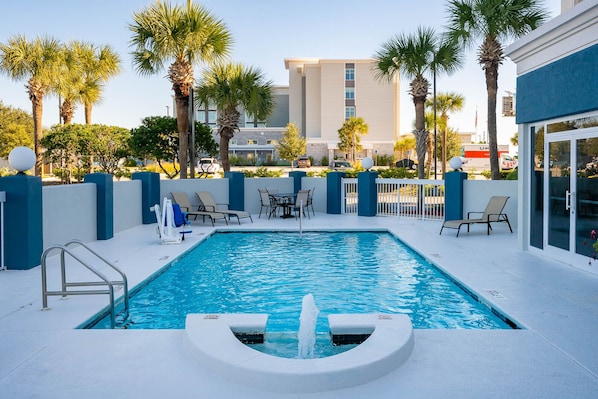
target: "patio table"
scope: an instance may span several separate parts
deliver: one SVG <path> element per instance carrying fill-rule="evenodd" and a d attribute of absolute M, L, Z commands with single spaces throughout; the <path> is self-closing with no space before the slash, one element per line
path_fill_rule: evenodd
<path fill-rule="evenodd" d="M 277 193 L 275 194 L 270 194 L 271 197 L 275 198 L 277 204 L 283 208 L 283 213 L 280 218 L 292 218 L 291 210 L 295 204 L 295 199 L 297 195 L 296 193 Z"/>

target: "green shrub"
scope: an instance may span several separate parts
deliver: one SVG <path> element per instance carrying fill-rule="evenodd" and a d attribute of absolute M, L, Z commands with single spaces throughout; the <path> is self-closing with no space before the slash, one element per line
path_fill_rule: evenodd
<path fill-rule="evenodd" d="M 408 179 L 413 179 L 417 177 L 417 172 L 406 168 L 398 168 L 390 167 L 392 168 L 378 170 L 378 174 L 380 178 L 387 178 Z"/>
<path fill-rule="evenodd" d="M 487 179 L 491 179 L 491 171 L 489 170 L 485 170 L 480 173 L 480 174 L 486 178 Z"/>
<path fill-rule="evenodd" d="M 248 178 L 261 177 L 282 177 L 284 171 L 280 170 L 271 170 L 265 167 L 262 166 L 255 169 L 257 170 L 254 171 L 245 169 L 241 171 L 244 175 L 244 177 Z"/>
<path fill-rule="evenodd" d="M 323 156 L 321 160 L 321 165 L 324 166 L 329 166 L 329 161 L 327 157 L 325 156 Z"/>
<path fill-rule="evenodd" d="M 124 167 L 136 167 L 137 165 L 137 160 L 132 158 L 127 158 L 124 163 Z"/>

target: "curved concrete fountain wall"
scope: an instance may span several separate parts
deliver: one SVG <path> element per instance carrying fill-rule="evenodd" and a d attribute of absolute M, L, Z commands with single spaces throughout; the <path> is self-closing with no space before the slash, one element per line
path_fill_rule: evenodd
<path fill-rule="evenodd" d="M 268 315 L 262 314 L 188 314 L 186 321 L 186 333 L 194 356 L 204 365 L 234 381 L 265 390 L 290 393 L 295 392 L 316 392 L 350 387 L 362 384 L 380 377 L 401 366 L 410 356 L 414 344 L 412 323 L 407 315 L 367 314 L 329 315 L 331 332 L 335 334 L 356 334 L 371 333 L 370 337 L 356 347 L 345 352 L 329 357 L 313 359 L 297 359 L 281 358 L 263 353 L 242 344 L 233 333 L 254 334 L 264 333 Z"/>

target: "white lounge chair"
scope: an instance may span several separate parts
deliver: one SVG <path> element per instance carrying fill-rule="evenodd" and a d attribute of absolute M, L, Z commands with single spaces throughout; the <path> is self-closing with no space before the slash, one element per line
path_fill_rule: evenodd
<path fill-rule="evenodd" d="M 197 216 L 201 216 L 204 221 L 207 216 L 214 227 L 214 221 L 222 219 L 228 224 L 225 214 L 219 212 L 201 211 L 200 210 L 194 211 L 190 202 L 187 196 L 184 192 L 171 192 L 172 200 L 179 205 L 181 209 L 185 214 L 187 219 L 192 215 L 196 220 Z"/>
<path fill-rule="evenodd" d="M 509 197 L 507 196 L 492 196 L 490 199 L 484 211 L 482 212 L 468 212 L 467 219 L 451 220 L 446 220 L 443 224 L 439 234 L 442 234 L 443 228 L 448 228 L 457 229 L 457 238 L 459 234 L 461 226 L 466 225 L 468 233 L 470 224 L 487 224 L 487 234 L 489 235 L 491 229 L 492 231 L 491 223 L 506 222 L 511 232 L 513 232 L 507 215 L 503 210 Z M 481 214 L 482 216 L 478 218 L 471 218 L 471 214 Z"/>
<path fill-rule="evenodd" d="M 249 218 L 253 224 L 252 216 L 247 212 L 243 211 L 224 209 L 218 208 L 218 205 L 222 206 L 226 206 L 228 209 L 228 204 L 217 204 L 210 193 L 205 191 L 203 192 L 195 192 L 200 202 L 200 209 L 207 211 L 221 213 L 230 217 L 235 215 L 240 225 L 240 218 Z"/>

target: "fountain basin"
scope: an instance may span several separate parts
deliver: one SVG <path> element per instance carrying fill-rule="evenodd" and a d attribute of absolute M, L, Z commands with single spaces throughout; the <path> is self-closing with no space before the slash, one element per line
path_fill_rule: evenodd
<path fill-rule="evenodd" d="M 410 356 L 414 343 L 412 323 L 407 315 L 391 314 L 344 314 L 328 316 L 332 336 L 355 335 L 359 336 L 370 334 L 368 338 L 356 347 L 347 351 L 330 357 L 311 359 L 292 359 L 273 356 L 255 350 L 242 343 L 236 335 L 260 336 L 264 334 L 268 316 L 264 314 L 188 314 L 186 320 L 186 331 L 192 354 L 205 366 L 219 373 L 228 379 L 260 389 L 278 392 L 317 392 L 357 386 L 378 378 L 400 367 Z"/>

